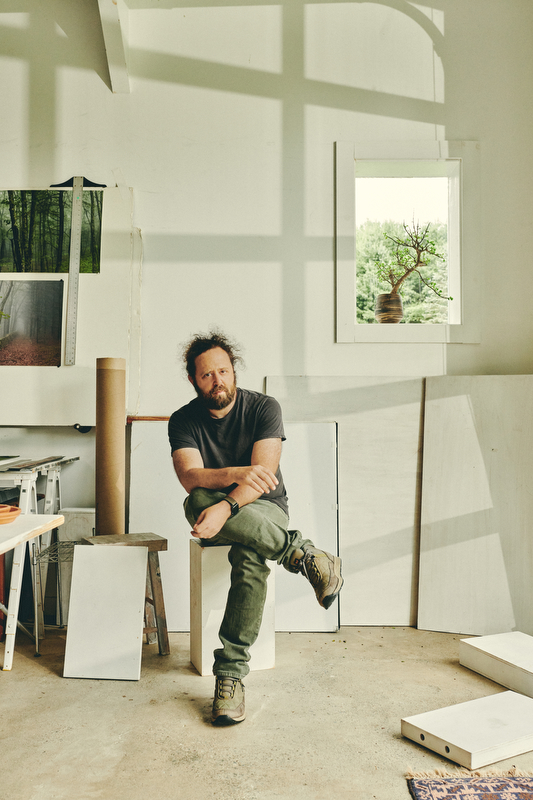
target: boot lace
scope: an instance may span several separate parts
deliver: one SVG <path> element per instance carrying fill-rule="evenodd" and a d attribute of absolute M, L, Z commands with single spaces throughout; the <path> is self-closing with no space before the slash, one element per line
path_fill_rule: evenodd
<path fill-rule="evenodd" d="M 314 554 L 310 553 L 307 553 L 301 563 L 303 573 L 313 586 L 315 586 L 319 584 L 322 578 L 321 573 L 316 563 Z"/>
<path fill-rule="evenodd" d="M 236 686 L 238 681 L 236 679 L 226 678 L 218 678 L 216 684 L 216 697 L 219 699 L 231 699 L 234 697 Z"/>

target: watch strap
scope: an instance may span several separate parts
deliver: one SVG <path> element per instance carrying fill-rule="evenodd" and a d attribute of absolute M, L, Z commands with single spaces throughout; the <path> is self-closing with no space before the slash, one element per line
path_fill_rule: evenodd
<path fill-rule="evenodd" d="M 229 503 L 229 504 L 231 508 L 231 517 L 234 517 L 238 512 L 240 507 L 236 500 L 228 496 L 226 496 L 222 499 L 224 500 Z"/>

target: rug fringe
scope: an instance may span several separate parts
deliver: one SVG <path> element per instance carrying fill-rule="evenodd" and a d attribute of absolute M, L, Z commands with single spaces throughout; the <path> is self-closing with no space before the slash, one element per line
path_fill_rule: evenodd
<path fill-rule="evenodd" d="M 462 778 L 469 777 L 475 778 L 498 777 L 533 777 L 533 773 L 520 770 L 515 767 L 505 770 L 492 769 L 471 771 L 466 768 L 462 768 L 458 767 L 456 770 L 452 771 L 441 769 L 436 769 L 432 771 L 418 771 L 408 770 L 405 776 L 407 780 L 414 779 Z"/>

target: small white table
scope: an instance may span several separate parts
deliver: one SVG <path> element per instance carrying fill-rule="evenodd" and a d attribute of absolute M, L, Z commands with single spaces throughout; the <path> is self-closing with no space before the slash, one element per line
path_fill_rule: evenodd
<path fill-rule="evenodd" d="M 7 613 L 5 647 L 3 670 L 10 670 L 12 666 L 15 638 L 16 633 L 24 564 L 27 543 L 32 539 L 56 528 L 64 523 L 64 516 L 56 514 L 50 515 L 20 514 L 15 521 L 0 526 L 0 554 L 13 550 L 13 559 L 8 607 L 3 613 Z"/>

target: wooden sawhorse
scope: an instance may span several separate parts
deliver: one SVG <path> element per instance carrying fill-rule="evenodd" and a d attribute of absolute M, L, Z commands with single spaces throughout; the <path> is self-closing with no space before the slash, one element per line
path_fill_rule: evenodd
<path fill-rule="evenodd" d="M 167 550 L 167 539 L 152 533 L 137 533 L 131 534 L 103 535 L 85 538 L 80 541 L 84 544 L 96 545 L 125 546 L 144 546 L 148 548 L 148 562 L 147 591 L 145 611 L 146 624 L 144 631 L 149 643 L 155 640 L 155 636 L 157 636 L 159 651 L 160 655 L 168 655 L 170 650 L 161 578 L 158 552 Z"/>

